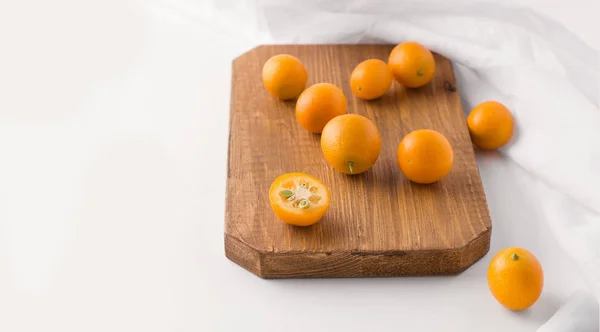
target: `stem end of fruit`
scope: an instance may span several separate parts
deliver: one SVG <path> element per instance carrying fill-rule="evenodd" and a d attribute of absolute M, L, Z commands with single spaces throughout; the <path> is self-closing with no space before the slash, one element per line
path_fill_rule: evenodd
<path fill-rule="evenodd" d="M 354 163 L 351 161 L 350 160 L 347 164 L 351 174 L 354 174 L 353 169 Z"/>

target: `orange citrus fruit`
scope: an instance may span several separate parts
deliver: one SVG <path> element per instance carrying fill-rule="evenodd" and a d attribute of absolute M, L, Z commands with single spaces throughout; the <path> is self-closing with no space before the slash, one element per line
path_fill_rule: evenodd
<path fill-rule="evenodd" d="M 347 103 L 346 98 L 341 89 L 334 85 L 329 83 L 319 83 L 311 86 L 304 90 L 298 99 L 296 105 L 296 117 L 299 123 L 307 130 L 314 133 L 321 133 L 326 124 L 332 119 L 337 116 L 347 113 Z"/>
<path fill-rule="evenodd" d="M 425 47 L 415 42 L 406 42 L 398 45 L 391 52 L 388 60 L 388 64 L 395 79 L 406 87 L 413 88 L 417 88 L 425 85 L 431 81 L 435 72 L 435 62 L 432 53 Z"/>
<path fill-rule="evenodd" d="M 305 88 L 308 80 L 308 74 L 306 69 L 300 60 L 292 55 L 284 54 L 272 56 L 264 65 L 262 71 L 262 77 L 263 83 L 268 92 L 279 99 L 286 100 L 298 97 Z"/>
<path fill-rule="evenodd" d="M 374 165 L 379 155 L 381 147 L 381 141 L 380 134 L 376 126 L 367 118 L 363 116 L 355 114 L 348 114 L 336 117 L 327 124 L 323 130 L 321 138 L 321 147 L 326 160 L 335 169 L 346 174 L 358 174 L 364 172 Z"/>
<path fill-rule="evenodd" d="M 289 224 L 299 226 L 308 226 L 316 223 L 325 215 L 330 203 L 330 192 L 328 187 L 318 179 L 313 176 L 302 173 L 287 173 L 276 178 L 272 184 L 269 192 L 270 204 L 276 216 L 283 221 Z"/>
<path fill-rule="evenodd" d="M 493 296 L 504 306 L 512 310 L 523 310 L 529 307 L 535 303 L 539 297 L 542 291 L 544 282 L 543 270 L 541 265 L 535 256 L 530 252 L 525 249 L 514 247 L 501 250 L 492 260 L 489 266 L 487 275 L 489 288 Z"/>
<path fill-rule="evenodd" d="M 370 100 L 378 98 L 384 95 L 389 89 L 393 81 L 393 77 L 389 67 L 386 63 L 378 59 L 370 59 L 362 62 L 353 70 L 350 79 L 351 88 L 354 94 L 361 99 Z"/>
<path fill-rule="evenodd" d="M 450 172 L 453 162 L 453 150 L 449 142 L 444 135 L 436 131 L 427 129 L 420 129 L 411 132 L 402 139 L 397 151 L 397 161 L 400 168 L 404 175 L 410 180 L 418 183 L 427 184 L 435 182 L 443 178 Z"/>
<path fill-rule="evenodd" d="M 501 103 L 493 101 L 487 101 L 480 104 L 473 109 L 469 115 L 467 120 L 467 124 L 473 143 L 481 149 L 496 149 L 507 143 L 510 139 L 513 133 L 514 124 L 511 112 Z"/>

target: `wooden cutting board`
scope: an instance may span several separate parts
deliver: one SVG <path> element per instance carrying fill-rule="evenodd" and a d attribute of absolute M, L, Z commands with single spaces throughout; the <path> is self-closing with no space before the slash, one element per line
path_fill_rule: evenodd
<path fill-rule="evenodd" d="M 349 277 L 456 274 L 467 268 L 487 253 L 490 244 L 491 222 L 450 60 L 435 54 L 436 74 L 432 82 L 423 88 L 405 90 L 396 82 L 384 97 L 373 101 L 363 101 L 352 95 L 349 84 L 349 77 L 354 67 L 364 60 L 374 57 L 386 61 L 393 45 L 280 45 L 258 47 L 237 58 L 233 64 L 225 226 L 225 251 L 228 258 L 262 278 L 329 277 Z M 269 57 L 282 53 L 292 54 L 302 60 L 309 73 L 309 84 L 328 82 L 341 87 L 347 97 L 349 113 L 357 113 L 368 117 L 377 125 L 382 137 L 381 155 L 373 168 L 363 174 L 352 176 L 341 174 L 326 164 L 320 148 L 319 137 L 304 130 L 295 119 L 295 101 L 280 101 L 269 95 L 262 85 L 261 74 L 262 66 Z M 277 176 L 289 172 L 304 172 L 320 178 L 331 189 L 332 203 L 324 219 L 315 225 L 303 228 L 287 225 L 276 218 L 270 208 L 268 194 L 271 183 Z M 420 128 L 436 129 L 448 138 L 454 150 L 454 165 L 448 176 L 439 182 L 431 185 L 418 185 L 407 180 L 397 166 L 396 151 L 401 139 L 412 130 Z"/>

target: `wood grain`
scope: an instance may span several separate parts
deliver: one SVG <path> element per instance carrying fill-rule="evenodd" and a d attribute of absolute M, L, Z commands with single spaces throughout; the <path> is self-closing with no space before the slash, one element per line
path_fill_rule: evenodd
<path fill-rule="evenodd" d="M 386 60 L 393 45 L 280 45 L 258 47 L 235 59 L 233 67 L 225 228 L 225 251 L 228 258 L 263 278 L 384 276 L 456 274 L 469 267 L 489 250 L 491 221 L 458 93 L 451 64 L 446 58 L 436 54 L 436 72 L 434 80 L 424 88 L 405 90 L 396 82 L 384 97 L 373 101 L 362 101 L 352 94 L 349 85 L 349 77 L 354 67 L 365 59 L 374 58 Z M 348 100 L 349 113 L 357 113 L 368 117 L 377 125 L 382 137 L 382 149 L 378 161 L 371 170 L 356 176 L 344 175 L 331 168 L 325 161 L 320 149 L 319 136 L 309 133 L 298 124 L 294 115 L 295 101 L 284 102 L 271 97 L 261 84 L 261 67 L 269 57 L 281 53 L 291 54 L 302 60 L 309 73 L 309 83 L 330 82 L 342 88 Z M 298 171 L 314 175 L 328 185 L 332 193 L 332 203 L 324 219 L 314 226 L 302 228 L 287 225 L 276 218 L 269 205 L 268 190 L 273 180 L 281 174 Z M 432 185 L 421 185 L 410 182 L 403 176 L 396 163 L 396 149 L 404 135 L 418 128 L 436 129 L 447 137 L 454 149 L 454 164 L 449 176 Z"/>

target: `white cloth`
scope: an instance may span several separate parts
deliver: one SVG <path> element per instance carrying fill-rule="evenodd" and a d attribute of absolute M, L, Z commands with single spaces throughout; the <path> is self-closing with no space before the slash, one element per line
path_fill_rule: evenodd
<path fill-rule="evenodd" d="M 415 40 L 453 60 L 466 112 L 484 100 L 499 100 L 512 110 L 517 124 L 516 135 L 508 146 L 501 148 L 504 153 L 538 181 L 534 193 L 557 240 L 579 265 L 589 282 L 591 300 L 578 295 L 539 331 L 598 331 L 598 308 L 593 299 L 600 300 L 600 158 L 599 63 L 598 53 L 560 25 L 525 8 L 519 8 L 490 3 L 458 3 L 454 1 L 388 1 L 384 0 L 324 1 L 267 0 L 236 8 L 217 9 L 223 28 L 238 26 L 240 21 L 246 23 L 245 36 L 258 42 L 297 43 L 396 43 L 409 40 Z M 243 15 L 247 9 L 255 10 L 256 18 Z"/>

